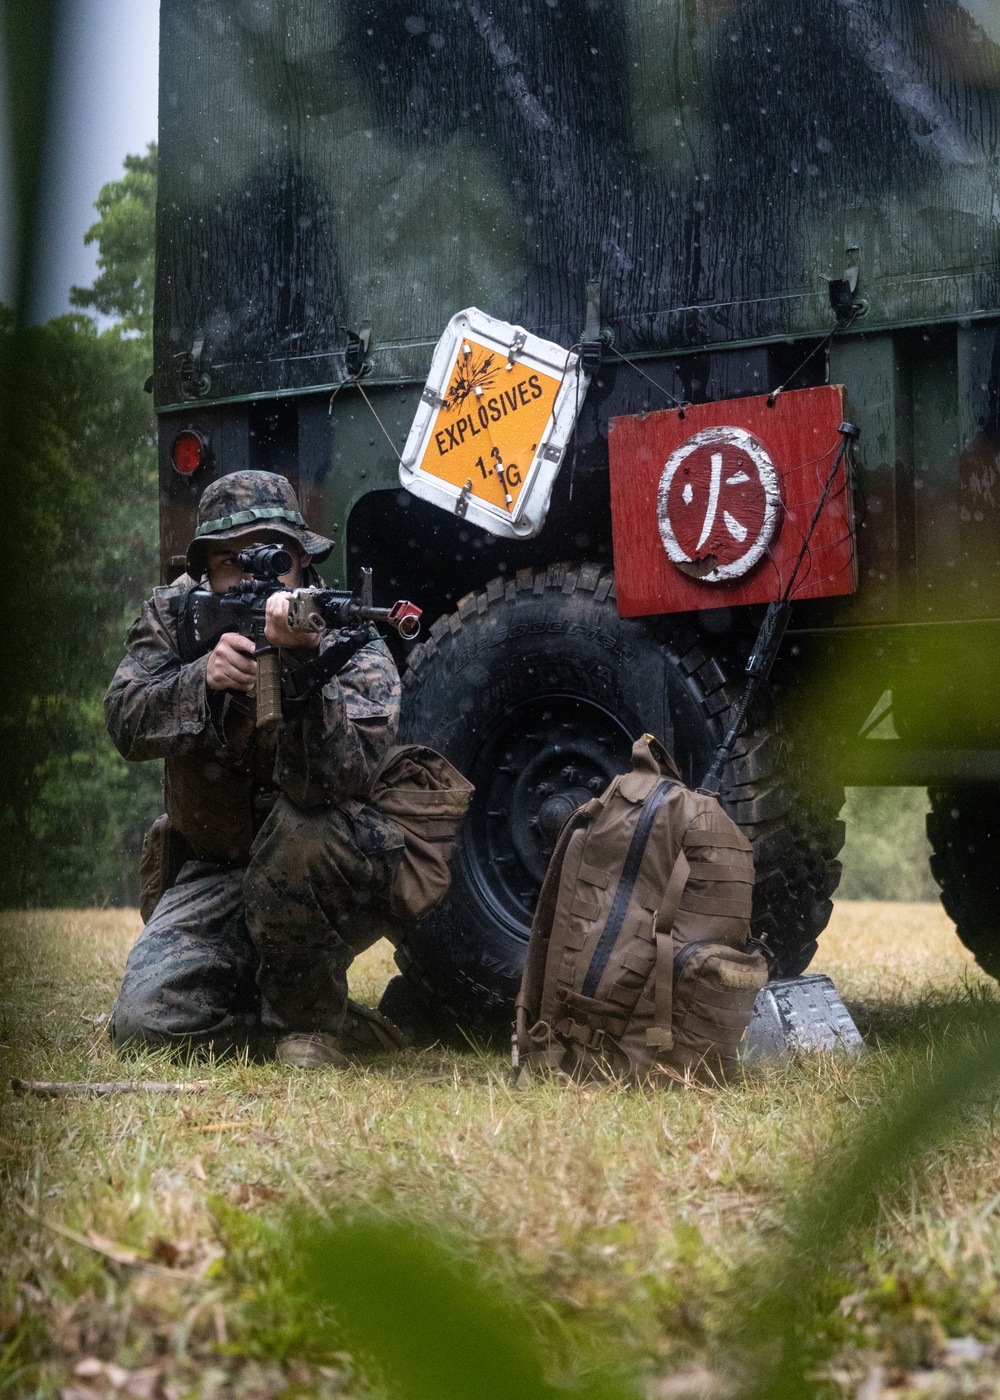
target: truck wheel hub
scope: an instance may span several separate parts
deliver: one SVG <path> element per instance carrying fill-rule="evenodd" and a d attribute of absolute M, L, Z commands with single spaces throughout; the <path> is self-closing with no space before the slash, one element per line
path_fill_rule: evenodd
<path fill-rule="evenodd" d="M 553 848 L 564 825 L 573 812 L 591 798 L 595 794 L 584 788 L 575 787 L 547 798 L 539 809 L 537 819 L 537 832 L 544 846 Z"/>
<path fill-rule="evenodd" d="M 619 721 L 603 707 L 580 697 L 556 694 L 530 700 L 509 711 L 479 752 L 469 777 L 476 785 L 475 807 L 478 817 L 471 814 L 463 832 L 462 859 L 472 888 L 489 911 L 519 937 L 527 938 L 534 902 L 558 836 L 567 818 L 627 768 L 633 738 Z"/>

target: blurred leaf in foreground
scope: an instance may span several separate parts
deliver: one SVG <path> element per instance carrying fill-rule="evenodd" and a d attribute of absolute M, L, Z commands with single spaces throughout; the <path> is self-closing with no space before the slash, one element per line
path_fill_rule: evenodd
<path fill-rule="evenodd" d="M 525 1315 L 453 1263 L 438 1245 L 398 1225 L 368 1220 L 329 1231 L 309 1251 L 318 1296 L 332 1305 L 355 1350 L 372 1356 L 386 1376 L 414 1400 L 482 1400 L 492 1396 L 527 1400 L 555 1394 L 544 1380 L 540 1358 Z"/>
<path fill-rule="evenodd" d="M 995 1091 L 1000 1075 L 1000 1007 L 995 1002 L 971 1006 L 957 1017 L 941 1040 L 918 1053 L 904 1054 L 875 1106 L 863 1112 L 846 1145 L 808 1177 L 787 1212 L 783 1237 L 747 1276 L 735 1297 L 730 1342 L 736 1366 L 746 1378 L 743 1391 L 748 1400 L 804 1400 L 815 1395 L 818 1387 L 809 1373 L 823 1354 L 816 1332 L 817 1312 L 825 1281 L 857 1239 L 857 1231 L 873 1225 L 881 1207 L 918 1164 L 918 1157 L 955 1125 L 960 1116 Z"/>
<path fill-rule="evenodd" d="M 554 1309 L 542 1302 L 527 1280 L 489 1275 L 489 1266 L 469 1255 L 467 1241 L 379 1213 L 367 1212 L 318 1224 L 314 1215 L 291 1213 L 281 1231 L 253 1222 L 237 1221 L 217 1203 L 217 1221 L 237 1253 L 226 1270 L 253 1289 L 252 1278 L 267 1296 L 259 1321 L 273 1336 L 268 1350 L 282 1351 L 290 1343 L 294 1354 L 318 1357 L 345 1347 L 364 1369 L 383 1378 L 389 1395 L 405 1400 L 637 1400 L 642 1391 L 622 1363 L 615 1370 L 618 1348 L 600 1369 L 583 1368 L 570 1332 L 563 1328 Z M 280 1296 L 283 1323 L 274 1307 Z"/>

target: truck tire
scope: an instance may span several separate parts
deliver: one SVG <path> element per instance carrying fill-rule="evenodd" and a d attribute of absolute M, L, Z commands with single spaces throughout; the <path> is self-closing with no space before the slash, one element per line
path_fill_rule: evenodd
<path fill-rule="evenodd" d="M 648 729 L 672 747 L 684 781 L 695 786 L 705 772 L 738 692 L 704 637 L 685 618 L 623 619 L 616 612 L 612 571 L 591 564 L 522 570 L 512 579 L 497 578 L 431 626 L 429 640 L 413 649 L 403 681 L 402 740 L 434 745 L 477 785 L 453 864 L 453 886 L 445 901 L 411 931 L 396 957 L 403 974 L 390 982 L 380 1008 L 422 1040 L 459 1028 L 484 1038 L 509 1029 L 537 892 L 557 832 L 568 814 L 628 767 L 632 741 Z M 843 824 L 837 820 L 843 792 L 819 794 L 797 781 L 773 717 L 743 736 L 727 772 L 723 804 L 754 843 L 757 872 L 752 930 L 777 976 L 795 975 L 807 966 L 832 911 L 830 897 L 839 879 Z"/>
<path fill-rule="evenodd" d="M 931 809 L 926 818 L 926 831 L 931 846 L 930 869 L 940 888 L 942 905 L 956 926 L 958 936 L 987 974 L 1000 979 L 1000 787 L 986 785 L 954 788 L 929 788 Z"/>

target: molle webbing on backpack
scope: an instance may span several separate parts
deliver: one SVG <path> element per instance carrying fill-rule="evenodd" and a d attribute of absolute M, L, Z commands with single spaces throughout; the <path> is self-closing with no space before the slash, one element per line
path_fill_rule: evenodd
<path fill-rule="evenodd" d="M 669 931 L 672 927 L 689 877 L 691 867 L 682 849 L 678 854 L 665 893 L 657 921 L 662 927 L 656 931 L 656 961 L 654 967 L 654 1024 L 645 1028 L 644 1039 L 647 1046 L 662 1050 L 669 1050 L 673 1047 L 672 1018 L 672 1001 L 673 985 L 677 978 L 672 938 Z"/>
<path fill-rule="evenodd" d="M 762 955 L 746 951 L 753 884 L 751 844 L 714 798 L 685 789 L 663 748 L 647 736 L 633 746 L 633 770 L 612 782 L 603 794 L 575 812 L 561 833 L 539 896 L 517 1008 L 517 1048 L 527 1068 L 560 1069 L 579 1078 L 609 1073 L 640 1080 L 655 1072 L 717 1078 L 733 1065 L 759 989 L 767 978 Z"/>

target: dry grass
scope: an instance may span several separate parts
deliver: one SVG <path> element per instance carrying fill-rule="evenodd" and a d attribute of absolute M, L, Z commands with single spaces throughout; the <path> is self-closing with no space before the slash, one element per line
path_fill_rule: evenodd
<path fill-rule="evenodd" d="M 650 1095 L 609 1088 L 538 1086 L 514 1092 L 498 1055 L 417 1050 L 342 1073 L 305 1074 L 264 1064 L 180 1065 L 148 1055 L 123 1072 L 97 1019 L 109 1006 L 139 920 L 129 911 L 0 915 L 2 982 L 0 1134 L 6 1207 L 0 1237 L 7 1265 L 0 1320 L 11 1342 L 6 1393 L 88 1398 L 118 1386 L 134 1394 L 196 1395 L 361 1394 L 367 1384 L 342 1356 L 319 1358 L 269 1280 L 271 1265 L 250 1221 L 280 1220 L 283 1211 L 373 1208 L 456 1231 L 487 1272 L 541 1300 L 566 1342 L 553 1367 L 580 1371 L 613 1348 L 645 1369 L 649 1394 L 670 1394 L 679 1369 L 696 1389 L 718 1368 L 734 1276 L 772 1237 L 791 1190 L 821 1164 L 862 1107 L 877 1100 L 903 1059 L 918 1075 L 941 1023 L 982 979 L 935 905 L 840 904 L 814 967 L 832 975 L 868 1030 L 873 1048 L 857 1061 L 818 1057 L 775 1064 L 724 1090 Z M 925 1163 L 883 1214 L 877 1240 L 820 1289 L 816 1317 L 843 1391 L 853 1393 L 876 1361 L 886 1363 L 885 1385 L 932 1365 L 938 1386 L 995 1384 L 995 1363 L 959 1364 L 945 1346 L 946 1334 L 1000 1335 L 1000 1301 L 995 1272 L 1000 1146 L 986 1108 Z M 208 1081 L 201 1094 L 48 1101 L 11 1095 L 9 1075 L 46 1079 L 149 1077 Z M 355 996 L 374 1002 L 392 969 L 382 945 L 360 959 L 351 976 Z M 155 1271 L 107 1257 L 125 1249 L 159 1263 Z"/>
<path fill-rule="evenodd" d="M 990 983 L 979 971 L 972 956 L 959 941 L 952 924 L 938 903 L 836 902 L 832 921 L 820 940 L 819 951 L 808 971 L 828 973 L 847 1000 L 910 1004 L 932 991 L 950 992 L 967 982 Z"/>

